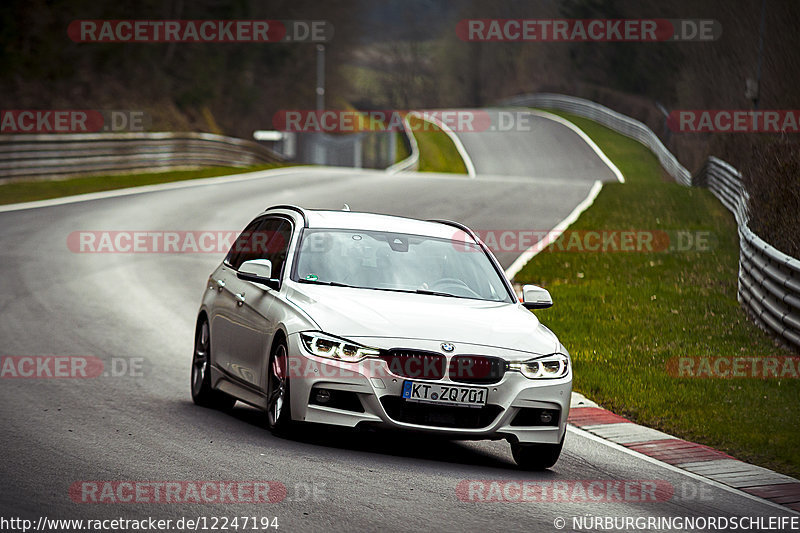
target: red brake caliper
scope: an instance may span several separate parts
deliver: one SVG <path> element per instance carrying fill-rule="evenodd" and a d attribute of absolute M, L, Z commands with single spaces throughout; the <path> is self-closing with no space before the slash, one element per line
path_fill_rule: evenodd
<path fill-rule="evenodd" d="M 273 360 L 273 371 L 274 375 L 282 381 L 285 380 L 286 374 L 287 362 L 287 358 L 286 353 L 282 355 L 276 356 Z"/>

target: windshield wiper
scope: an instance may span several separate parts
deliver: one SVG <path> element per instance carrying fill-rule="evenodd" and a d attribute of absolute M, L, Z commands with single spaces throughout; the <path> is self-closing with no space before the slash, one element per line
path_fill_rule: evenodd
<path fill-rule="evenodd" d="M 435 291 L 424 289 L 416 289 L 414 292 L 418 294 L 431 295 L 448 297 L 461 298 L 465 298 L 460 296 L 449 293 Z"/>
<path fill-rule="evenodd" d="M 302 283 L 322 285 L 341 287 L 356 288 L 364 288 L 362 287 L 355 286 L 333 281 L 322 281 L 318 280 L 298 279 L 297 282 Z"/>

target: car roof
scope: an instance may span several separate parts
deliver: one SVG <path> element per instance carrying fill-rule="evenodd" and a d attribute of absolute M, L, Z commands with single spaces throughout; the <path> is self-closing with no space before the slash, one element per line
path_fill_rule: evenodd
<path fill-rule="evenodd" d="M 285 206 L 278 206 L 266 210 L 285 209 L 303 213 L 307 228 L 356 230 L 367 231 L 367 230 L 418 235 L 475 243 L 474 239 L 466 232 L 456 225 L 433 221 L 425 221 L 406 217 L 374 213 L 338 210 L 324 210 L 302 209 Z"/>

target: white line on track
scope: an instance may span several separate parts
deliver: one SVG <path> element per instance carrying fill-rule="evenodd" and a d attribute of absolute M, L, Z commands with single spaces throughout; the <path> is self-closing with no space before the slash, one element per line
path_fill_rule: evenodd
<path fill-rule="evenodd" d="M 800 515 L 800 512 L 796 511 L 784 506 L 724 484 L 680 468 L 643 454 L 602 438 L 572 425 L 568 425 L 567 430 L 575 434 L 605 445 L 618 451 L 625 453 L 652 464 L 657 465 L 676 473 L 680 473 L 695 480 L 705 483 L 734 494 L 745 497 L 751 500 L 766 504 L 774 508 L 790 514 Z"/>
<path fill-rule="evenodd" d="M 0 213 L 14 211 L 44 207 L 56 206 L 100 199 L 112 198 L 159 191 L 180 189 L 225 183 L 229 183 L 263 178 L 267 176 L 273 176 L 288 175 L 305 172 L 310 168 L 320 168 L 318 167 L 298 166 L 281 169 L 269 169 L 258 171 L 238 174 L 186 180 L 160 184 L 156 184 L 104 191 L 36 201 L 4 205 L 0 205 Z M 325 170 L 337 171 L 337 169 L 329 169 Z"/>
<path fill-rule="evenodd" d="M 521 254 L 505 271 L 507 277 L 512 280 L 517 273 L 535 256 L 560 236 L 566 228 L 576 221 L 580 214 L 591 206 L 602 188 L 602 182 L 598 180 L 594 182 L 586 198 L 574 208 L 572 212 L 555 226 L 541 239 Z"/>

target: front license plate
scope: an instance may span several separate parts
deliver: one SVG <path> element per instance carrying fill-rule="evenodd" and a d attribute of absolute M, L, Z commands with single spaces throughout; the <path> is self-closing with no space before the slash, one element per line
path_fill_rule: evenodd
<path fill-rule="evenodd" d="M 418 382 L 406 380 L 403 385 L 403 390 L 402 397 L 409 401 L 440 404 L 480 407 L 486 405 L 488 393 L 488 389 L 484 388 L 468 387 L 432 383 Z"/>

